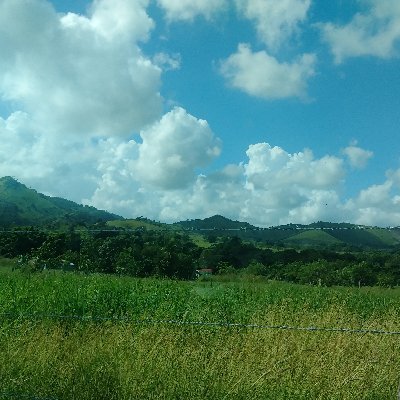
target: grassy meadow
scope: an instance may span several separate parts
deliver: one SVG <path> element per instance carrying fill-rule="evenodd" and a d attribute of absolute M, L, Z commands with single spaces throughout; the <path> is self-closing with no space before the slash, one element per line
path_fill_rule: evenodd
<path fill-rule="evenodd" d="M 395 399 L 400 377 L 400 335 L 266 329 L 240 327 L 184 325 L 168 324 L 166 320 L 217 322 L 268 325 L 313 326 L 331 328 L 378 329 L 400 332 L 400 289 L 314 287 L 251 279 L 226 282 L 216 280 L 191 282 L 49 272 L 30 275 L 11 271 L 9 265 L 0 268 L 0 399 L 16 398 L 57 399 L 370 399 Z"/>

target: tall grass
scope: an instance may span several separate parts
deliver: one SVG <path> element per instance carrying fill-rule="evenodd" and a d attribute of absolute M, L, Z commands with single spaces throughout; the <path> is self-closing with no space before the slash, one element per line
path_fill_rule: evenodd
<path fill-rule="evenodd" d="M 178 326 L 162 324 L 137 324 L 132 321 L 145 318 L 196 321 L 223 321 L 261 324 L 382 329 L 400 331 L 400 290 L 333 288 L 299 286 L 276 282 L 183 282 L 151 279 L 143 280 L 95 275 L 86 276 L 51 273 L 32 275 L 4 272 L 0 277 L 0 313 L 29 314 L 25 319 L 2 317 L 0 328 L 0 399 L 20 394 L 59 399 L 331 399 L 394 399 L 400 376 L 400 340 L 399 336 L 345 333 L 295 331 L 197 326 Z M 129 317 L 127 321 L 94 322 L 81 320 L 35 319 L 34 315 L 45 314 L 114 317 Z"/>

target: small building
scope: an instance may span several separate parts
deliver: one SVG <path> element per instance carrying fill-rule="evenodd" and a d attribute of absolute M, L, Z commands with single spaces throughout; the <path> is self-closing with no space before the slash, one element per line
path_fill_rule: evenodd
<path fill-rule="evenodd" d="M 197 269 L 196 272 L 196 278 L 204 278 L 212 276 L 213 270 L 209 268 L 204 268 L 200 269 Z"/>

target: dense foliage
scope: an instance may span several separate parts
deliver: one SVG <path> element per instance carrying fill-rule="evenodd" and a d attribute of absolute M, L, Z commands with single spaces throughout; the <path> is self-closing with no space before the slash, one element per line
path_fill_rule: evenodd
<path fill-rule="evenodd" d="M 298 283 L 320 285 L 371 286 L 375 285 L 390 286 L 400 285 L 400 251 L 338 252 L 320 249 L 306 249 L 298 250 L 291 248 L 281 249 L 261 248 L 252 243 L 243 241 L 237 237 L 216 239 L 206 248 L 197 246 L 188 235 L 179 232 L 167 231 L 149 231 L 142 229 L 132 231 L 116 230 L 85 231 L 69 230 L 63 232 L 44 231 L 35 228 L 0 233 L 0 256 L 11 258 L 18 258 L 18 267 L 31 270 L 54 269 L 71 269 L 87 272 L 96 272 L 143 277 L 153 276 L 193 279 L 197 268 L 212 268 L 215 274 L 238 273 L 263 276 L 269 279 L 280 280 Z"/>
<path fill-rule="evenodd" d="M 54 269 L 75 269 L 85 272 L 115 273 L 141 277 L 152 276 L 173 277 L 183 279 L 194 278 L 195 264 L 201 250 L 195 246 L 187 236 L 172 233 L 168 234 L 151 231 L 138 231 L 126 233 L 122 231 L 77 232 L 73 231 L 59 232 L 46 232 L 32 228 L 26 232 L 18 230 L 0 235 L 0 255 L 11 258 L 18 257 L 18 263 L 19 267 L 31 270 Z"/>

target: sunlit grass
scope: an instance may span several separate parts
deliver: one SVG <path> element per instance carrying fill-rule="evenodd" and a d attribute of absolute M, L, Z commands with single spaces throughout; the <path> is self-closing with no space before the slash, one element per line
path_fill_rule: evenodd
<path fill-rule="evenodd" d="M 294 331 L 250 328 L 156 324 L 138 324 L 133 321 L 149 318 L 157 320 L 174 319 L 185 321 L 212 321 L 277 325 L 360 328 L 400 331 L 400 291 L 374 288 L 366 289 L 300 286 L 277 282 L 184 282 L 152 279 L 144 280 L 95 275 L 81 275 L 57 273 L 30 275 L 9 272 L 0 275 L 0 312 L 31 315 L 22 319 L 2 317 L 0 328 L 0 392 L 60 399 L 330 399 L 395 399 L 398 384 L 400 367 L 400 336 L 311 331 Z M 128 321 L 112 321 L 94 322 L 78 320 L 41 319 L 47 314 L 88 316 L 129 317 Z"/>
<path fill-rule="evenodd" d="M 132 399 L 163 398 L 220 399 L 225 398 L 286 399 L 342 399 L 393 398 L 396 391 L 400 364 L 398 356 L 400 349 L 398 338 L 384 336 L 254 330 L 191 328 L 156 326 L 139 327 L 128 324 L 107 324 L 93 325 L 71 324 L 67 325 L 26 323 L 21 326 L 14 325 L 1 335 L 0 378 L 5 391 L 20 392 L 63 399 Z"/>

